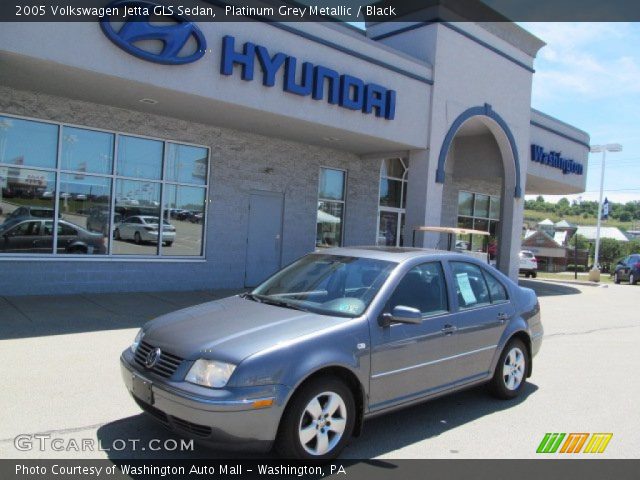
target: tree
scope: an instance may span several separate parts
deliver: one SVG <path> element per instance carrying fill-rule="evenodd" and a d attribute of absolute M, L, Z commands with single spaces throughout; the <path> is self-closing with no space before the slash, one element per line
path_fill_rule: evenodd
<path fill-rule="evenodd" d="M 603 265 L 608 265 L 618 260 L 620 257 L 624 256 L 625 251 L 623 246 L 623 242 L 610 238 L 600 238 L 600 249 L 599 262 Z"/>
<path fill-rule="evenodd" d="M 624 254 L 627 255 L 636 254 L 640 254 L 640 239 L 633 239 L 626 243 L 625 247 L 624 251 L 625 250 Z"/>
<path fill-rule="evenodd" d="M 587 239 L 583 236 L 578 234 L 576 234 L 569 240 L 569 245 L 572 249 L 575 248 L 577 241 L 577 248 L 580 249 L 589 249 L 590 244 L 589 243 Z"/>

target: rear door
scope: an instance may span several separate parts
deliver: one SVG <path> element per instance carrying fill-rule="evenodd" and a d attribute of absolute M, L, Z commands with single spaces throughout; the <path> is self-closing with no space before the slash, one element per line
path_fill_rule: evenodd
<path fill-rule="evenodd" d="M 382 328 L 375 319 L 371 325 L 371 350 L 370 409 L 377 410 L 434 393 L 456 380 L 455 363 L 454 359 L 457 348 L 454 321 L 449 309 L 449 300 L 442 263 L 438 261 L 423 263 L 410 269 L 399 282 L 387 302 L 383 312 L 391 312 L 395 306 L 402 306 L 416 308 L 422 312 L 422 322 L 418 324 L 406 324 L 396 323 Z"/>
<path fill-rule="evenodd" d="M 471 382 L 489 374 L 495 351 L 508 321 L 515 314 L 515 308 L 509 299 L 505 286 L 486 268 L 469 262 L 459 261 L 450 261 L 449 265 L 457 305 L 457 317 L 459 352 L 456 365 L 460 383 L 466 383 Z"/>

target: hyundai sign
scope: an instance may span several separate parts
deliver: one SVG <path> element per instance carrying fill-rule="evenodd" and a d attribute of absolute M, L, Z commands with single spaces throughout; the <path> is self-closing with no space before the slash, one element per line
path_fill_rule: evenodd
<path fill-rule="evenodd" d="M 223 36 L 220 71 L 221 75 L 232 76 L 237 69 L 241 70 L 240 78 L 248 82 L 254 80 L 256 63 L 260 65 L 262 85 L 273 88 L 279 75 L 282 79 L 284 92 L 301 96 L 311 96 L 314 100 L 325 101 L 333 105 L 391 120 L 395 119 L 396 91 L 374 83 L 368 83 L 357 77 L 347 74 L 342 74 L 326 66 L 314 64 L 280 52 L 270 53 L 266 47 L 248 42 L 237 48 L 234 36 Z M 175 25 L 155 25 L 150 22 L 151 15 L 159 5 L 145 1 L 118 0 L 109 7 L 130 8 L 139 13 L 129 17 L 116 31 L 109 16 L 103 17 L 100 22 L 103 32 L 110 40 L 124 51 L 147 61 L 168 65 L 180 65 L 198 61 L 206 52 L 206 40 L 200 29 L 185 17 L 176 13 L 170 15 Z M 159 52 L 145 49 L 137 43 L 145 40 L 160 40 L 163 46 Z"/>

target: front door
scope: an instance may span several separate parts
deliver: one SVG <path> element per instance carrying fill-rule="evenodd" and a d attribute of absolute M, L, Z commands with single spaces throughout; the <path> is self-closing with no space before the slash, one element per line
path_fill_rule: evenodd
<path fill-rule="evenodd" d="M 415 308 L 422 312 L 422 320 L 420 324 L 405 324 L 397 323 L 383 327 L 377 324 L 375 318 L 371 326 L 371 371 L 369 407 L 373 411 L 431 394 L 453 383 L 457 378 L 455 369 L 457 345 L 455 318 L 449 311 L 449 300 L 441 262 L 429 262 L 414 267 L 408 271 L 398 284 L 389 299 L 385 308 L 385 312 L 391 312 L 396 305 Z"/>
<path fill-rule="evenodd" d="M 249 209 L 249 223 L 247 243 L 245 278 L 245 286 L 253 287 L 259 284 L 281 267 L 282 232 L 283 208 L 283 194 L 273 192 L 254 192 L 250 194 Z"/>

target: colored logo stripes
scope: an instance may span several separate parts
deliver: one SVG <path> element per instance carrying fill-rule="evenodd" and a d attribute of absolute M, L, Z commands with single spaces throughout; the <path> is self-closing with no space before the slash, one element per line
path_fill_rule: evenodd
<path fill-rule="evenodd" d="M 611 440 L 613 433 L 568 433 L 546 433 L 538 447 L 536 453 L 550 454 L 559 453 L 565 454 L 578 453 L 603 453 Z"/>

